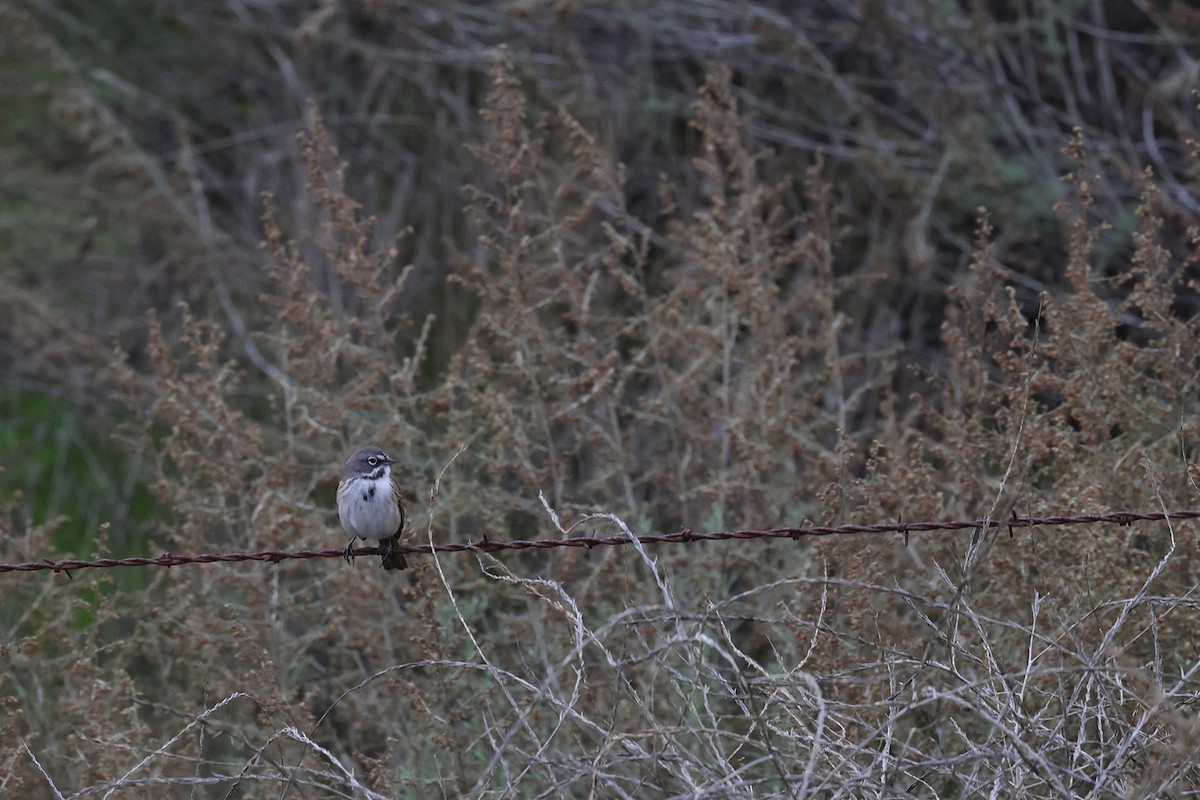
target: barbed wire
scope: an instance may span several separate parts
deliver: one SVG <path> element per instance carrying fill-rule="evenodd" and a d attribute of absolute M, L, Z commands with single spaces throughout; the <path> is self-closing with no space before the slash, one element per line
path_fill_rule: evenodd
<path fill-rule="evenodd" d="M 1200 509 L 1149 512 L 1123 511 L 1110 513 L 1020 517 L 1015 514 L 1005 519 L 979 518 L 970 520 L 906 521 L 865 525 L 782 527 L 758 530 L 699 532 L 686 529 L 671 533 L 609 536 L 605 537 L 586 536 L 557 539 L 495 540 L 486 537 L 477 542 L 456 542 L 428 545 L 395 545 L 392 551 L 412 555 L 433 553 L 480 552 L 492 553 L 513 550 L 596 547 L 629 545 L 636 541 L 642 544 L 667 544 L 733 540 L 777 539 L 854 535 L 903 534 L 906 544 L 911 533 L 1007 528 L 1011 536 L 1016 529 L 1101 523 L 1127 526 L 1137 522 L 1200 519 Z M 48 571 L 70 575 L 71 571 L 90 568 L 161 566 L 167 567 L 194 564 L 257 561 L 276 563 L 292 559 L 342 558 L 347 551 L 340 549 L 314 550 L 303 549 L 292 551 L 275 550 L 189 555 L 167 553 L 154 557 L 105 558 L 92 560 L 48 560 L 20 563 L 0 563 L 0 573 Z M 352 550 L 354 556 L 383 555 L 382 547 L 369 547 Z"/>

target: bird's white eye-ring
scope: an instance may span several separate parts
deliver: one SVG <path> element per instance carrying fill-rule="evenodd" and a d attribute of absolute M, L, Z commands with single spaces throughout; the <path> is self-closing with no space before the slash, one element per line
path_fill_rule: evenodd
<path fill-rule="evenodd" d="M 369 465 L 373 467 L 378 465 L 379 461 L 378 457 L 372 456 L 367 459 Z"/>

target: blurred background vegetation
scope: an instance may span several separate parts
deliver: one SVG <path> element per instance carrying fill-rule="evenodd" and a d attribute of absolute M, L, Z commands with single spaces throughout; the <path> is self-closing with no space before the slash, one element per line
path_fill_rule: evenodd
<path fill-rule="evenodd" d="M 631 212 L 651 221 L 661 212 L 659 181 L 669 179 L 685 216 L 703 205 L 704 178 L 690 168 L 697 132 L 689 125 L 692 101 L 710 61 L 729 65 L 752 149 L 769 148 L 767 174 L 785 181 L 783 207 L 801 208 L 795 181 L 820 154 L 843 228 L 833 264 L 839 274 L 871 274 L 875 299 L 858 297 L 853 316 L 888 313 L 904 360 L 937 369 L 946 287 L 961 278 L 972 251 L 976 209 L 985 205 L 995 228 L 992 257 L 1010 271 L 1024 309 L 1036 308 L 1038 292 L 1063 285 L 1063 242 L 1054 208 L 1070 165 L 1061 151 L 1076 126 L 1082 130 L 1097 177 L 1090 213 L 1108 224 L 1094 250 L 1098 274 L 1114 276 L 1129 257 L 1141 171 L 1153 168 L 1174 247 L 1183 252 L 1196 201 L 1185 147 L 1197 120 L 1191 95 L 1200 72 L 1194 47 L 1200 15 L 1189 2 L 1080 2 L 1056 3 L 832 3 L 793 8 L 789 4 L 520 2 L 495 4 L 62 2 L 4 4 L 1 244 L 6 303 L 4 449 L 27 456 L 5 476 L 5 486 L 27 492 L 22 514 L 38 523 L 64 513 L 80 537 L 104 516 L 122 538 L 142 513 L 131 513 L 136 467 L 95 434 L 112 426 L 113 407 L 71 348 L 117 345 L 137 364 L 146 341 L 146 308 L 170 324 L 180 302 L 229 319 L 230 305 L 251 316 L 263 282 L 259 251 L 263 191 L 273 192 L 284 234 L 305 231 L 317 215 L 295 136 L 319 110 L 347 167 L 348 191 L 375 220 L 369 250 L 382 251 L 397 241 L 396 263 L 415 265 L 398 310 L 435 316 L 426 371 L 435 375 L 461 345 L 477 311 L 467 292 L 446 284 L 452 254 L 476 247 L 460 187 L 482 180 L 468 145 L 480 139 L 489 54 L 507 45 L 532 119 L 563 106 L 624 166 L 624 199 Z M 70 498 L 38 478 L 66 470 L 98 495 Z M 48 415 L 72 420 L 51 433 L 37 422 Z M 71 344 L 55 335 L 61 325 L 89 341 Z M 22 321 L 32 310 L 46 327 Z"/>
<path fill-rule="evenodd" d="M 347 450 L 372 438 L 398 450 L 419 537 L 554 536 L 537 492 L 567 517 L 608 510 L 641 531 L 843 521 L 1196 504 L 1190 464 L 1195 397 L 1200 9 L 1182 0 L 759 3 L 262 1 L 220 2 L 0 0 L 0 551 L 3 560 L 335 544 L 331 487 Z M 345 592 L 318 566 L 190 577 L 131 570 L 72 582 L 3 576 L 1 605 L 13 716 L 0 733 L 14 755 L 23 736 L 66 760 L 55 779 L 76 790 L 114 780 L 186 718 L 237 689 L 307 731 L 331 700 L 306 694 L 317 680 L 334 696 L 397 658 L 380 639 L 340 641 L 326 614 Z M 1176 589 L 1186 593 L 1192 565 L 1163 530 L 1111 550 L 1066 536 L 1017 555 L 939 543 L 915 558 L 896 547 L 743 548 L 662 555 L 675 580 L 718 604 L 751 593 L 729 635 L 747 657 L 781 665 L 804 648 L 847 700 L 867 705 L 878 685 L 845 677 L 883 642 L 951 622 L 953 583 L 982 579 L 999 643 L 1009 622 L 1032 638 L 1031 588 L 1069 597 L 1055 625 L 1094 620 L 1098 654 L 1115 641 L 1187 672 L 1197 647 L 1188 626 L 1172 616 L 1174 662 L 1096 609 L 1135 595 L 1162 554 L 1180 555 Z M 583 791 L 558 774 L 524 786 L 482 746 L 494 723 L 465 724 L 480 685 L 448 690 L 433 669 L 408 690 L 445 704 L 419 753 L 390 750 L 406 729 L 355 730 L 355 711 L 325 729 L 388 792 Z M 457 604 L 427 570 L 383 602 L 423 618 L 397 639 L 424 642 L 423 658 L 470 659 L 475 653 L 449 631 L 465 624 L 502 650 L 526 631 L 553 662 L 573 647 L 544 632 L 544 607 L 462 563 L 449 583 L 472 594 Z M 564 579 L 596 630 L 650 601 L 643 567 L 533 554 L 509 562 L 520 575 Z M 771 580 L 813 580 L 796 613 L 824 614 L 840 579 L 845 627 L 793 629 L 775 617 Z M 181 774 L 229 759 L 235 773 L 245 752 L 202 743 Z M 652 704 L 597 698 L 618 719 L 663 720 Z M 932 605 L 895 623 L 899 599 L 876 589 L 902 585 Z M 924 707 L 905 723 L 956 757 Z M 948 769 L 933 794 L 968 797 L 973 785 Z M 222 626 L 176 638 L 198 616 L 240 626 L 235 646 Z M 428 490 L 463 443 L 442 496 L 439 522 Z M 12 755 L 13 781 L 40 788 L 27 757 Z M 250 748 L 266 747 L 250 712 L 235 724 Z M 688 782 L 647 770 L 656 792 L 685 792 Z M 1074 606 L 1078 561 L 1099 593 Z M 276 608 L 279 593 L 321 605 L 310 614 Z M 45 665 L 104 684 L 57 686 Z M 1181 741 L 1174 728 L 1138 752 L 1163 754 Z M 746 747 L 767 759 L 786 745 L 766 735 Z M 443 743 L 473 754 L 449 769 L 437 757 Z M 110 707 L 114 715 L 84 732 L 77 714 Z M 80 759 L 73 736 L 101 746 L 106 758 Z M 766 794 L 790 783 L 778 774 L 754 785 Z M 141 718 L 124 717 L 128 697 L 139 697 Z"/>

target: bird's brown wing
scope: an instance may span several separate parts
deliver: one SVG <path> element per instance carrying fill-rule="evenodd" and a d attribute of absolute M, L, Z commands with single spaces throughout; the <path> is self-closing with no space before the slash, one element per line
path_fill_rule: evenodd
<path fill-rule="evenodd" d="M 401 570 L 408 568 L 408 563 L 403 553 L 393 550 L 398 543 L 403 532 L 406 516 L 402 497 L 399 491 L 395 489 L 394 494 L 400 513 L 400 521 L 396 533 L 380 543 L 383 550 L 381 561 L 384 570 Z"/>

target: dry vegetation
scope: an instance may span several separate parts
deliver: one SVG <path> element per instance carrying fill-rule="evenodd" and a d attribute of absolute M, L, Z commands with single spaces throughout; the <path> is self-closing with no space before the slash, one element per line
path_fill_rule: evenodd
<path fill-rule="evenodd" d="M 970 4 L 862 3 L 799 11 L 721 3 L 529 3 L 507 4 L 191 4 L 131 2 L 107 11 L 60 2 L 1 4 L 0 361 L 4 362 L 0 558 L 340 547 L 332 496 L 340 462 L 356 444 L 382 442 L 398 460 L 410 511 L 409 543 L 704 529 L 1196 506 L 1198 241 L 1197 14 L 1187 3 Z M 1200 792 L 1196 524 L 995 533 L 417 557 L 400 577 L 363 560 L 0 576 L 0 795 L 7 797 L 1186 797 Z"/>

